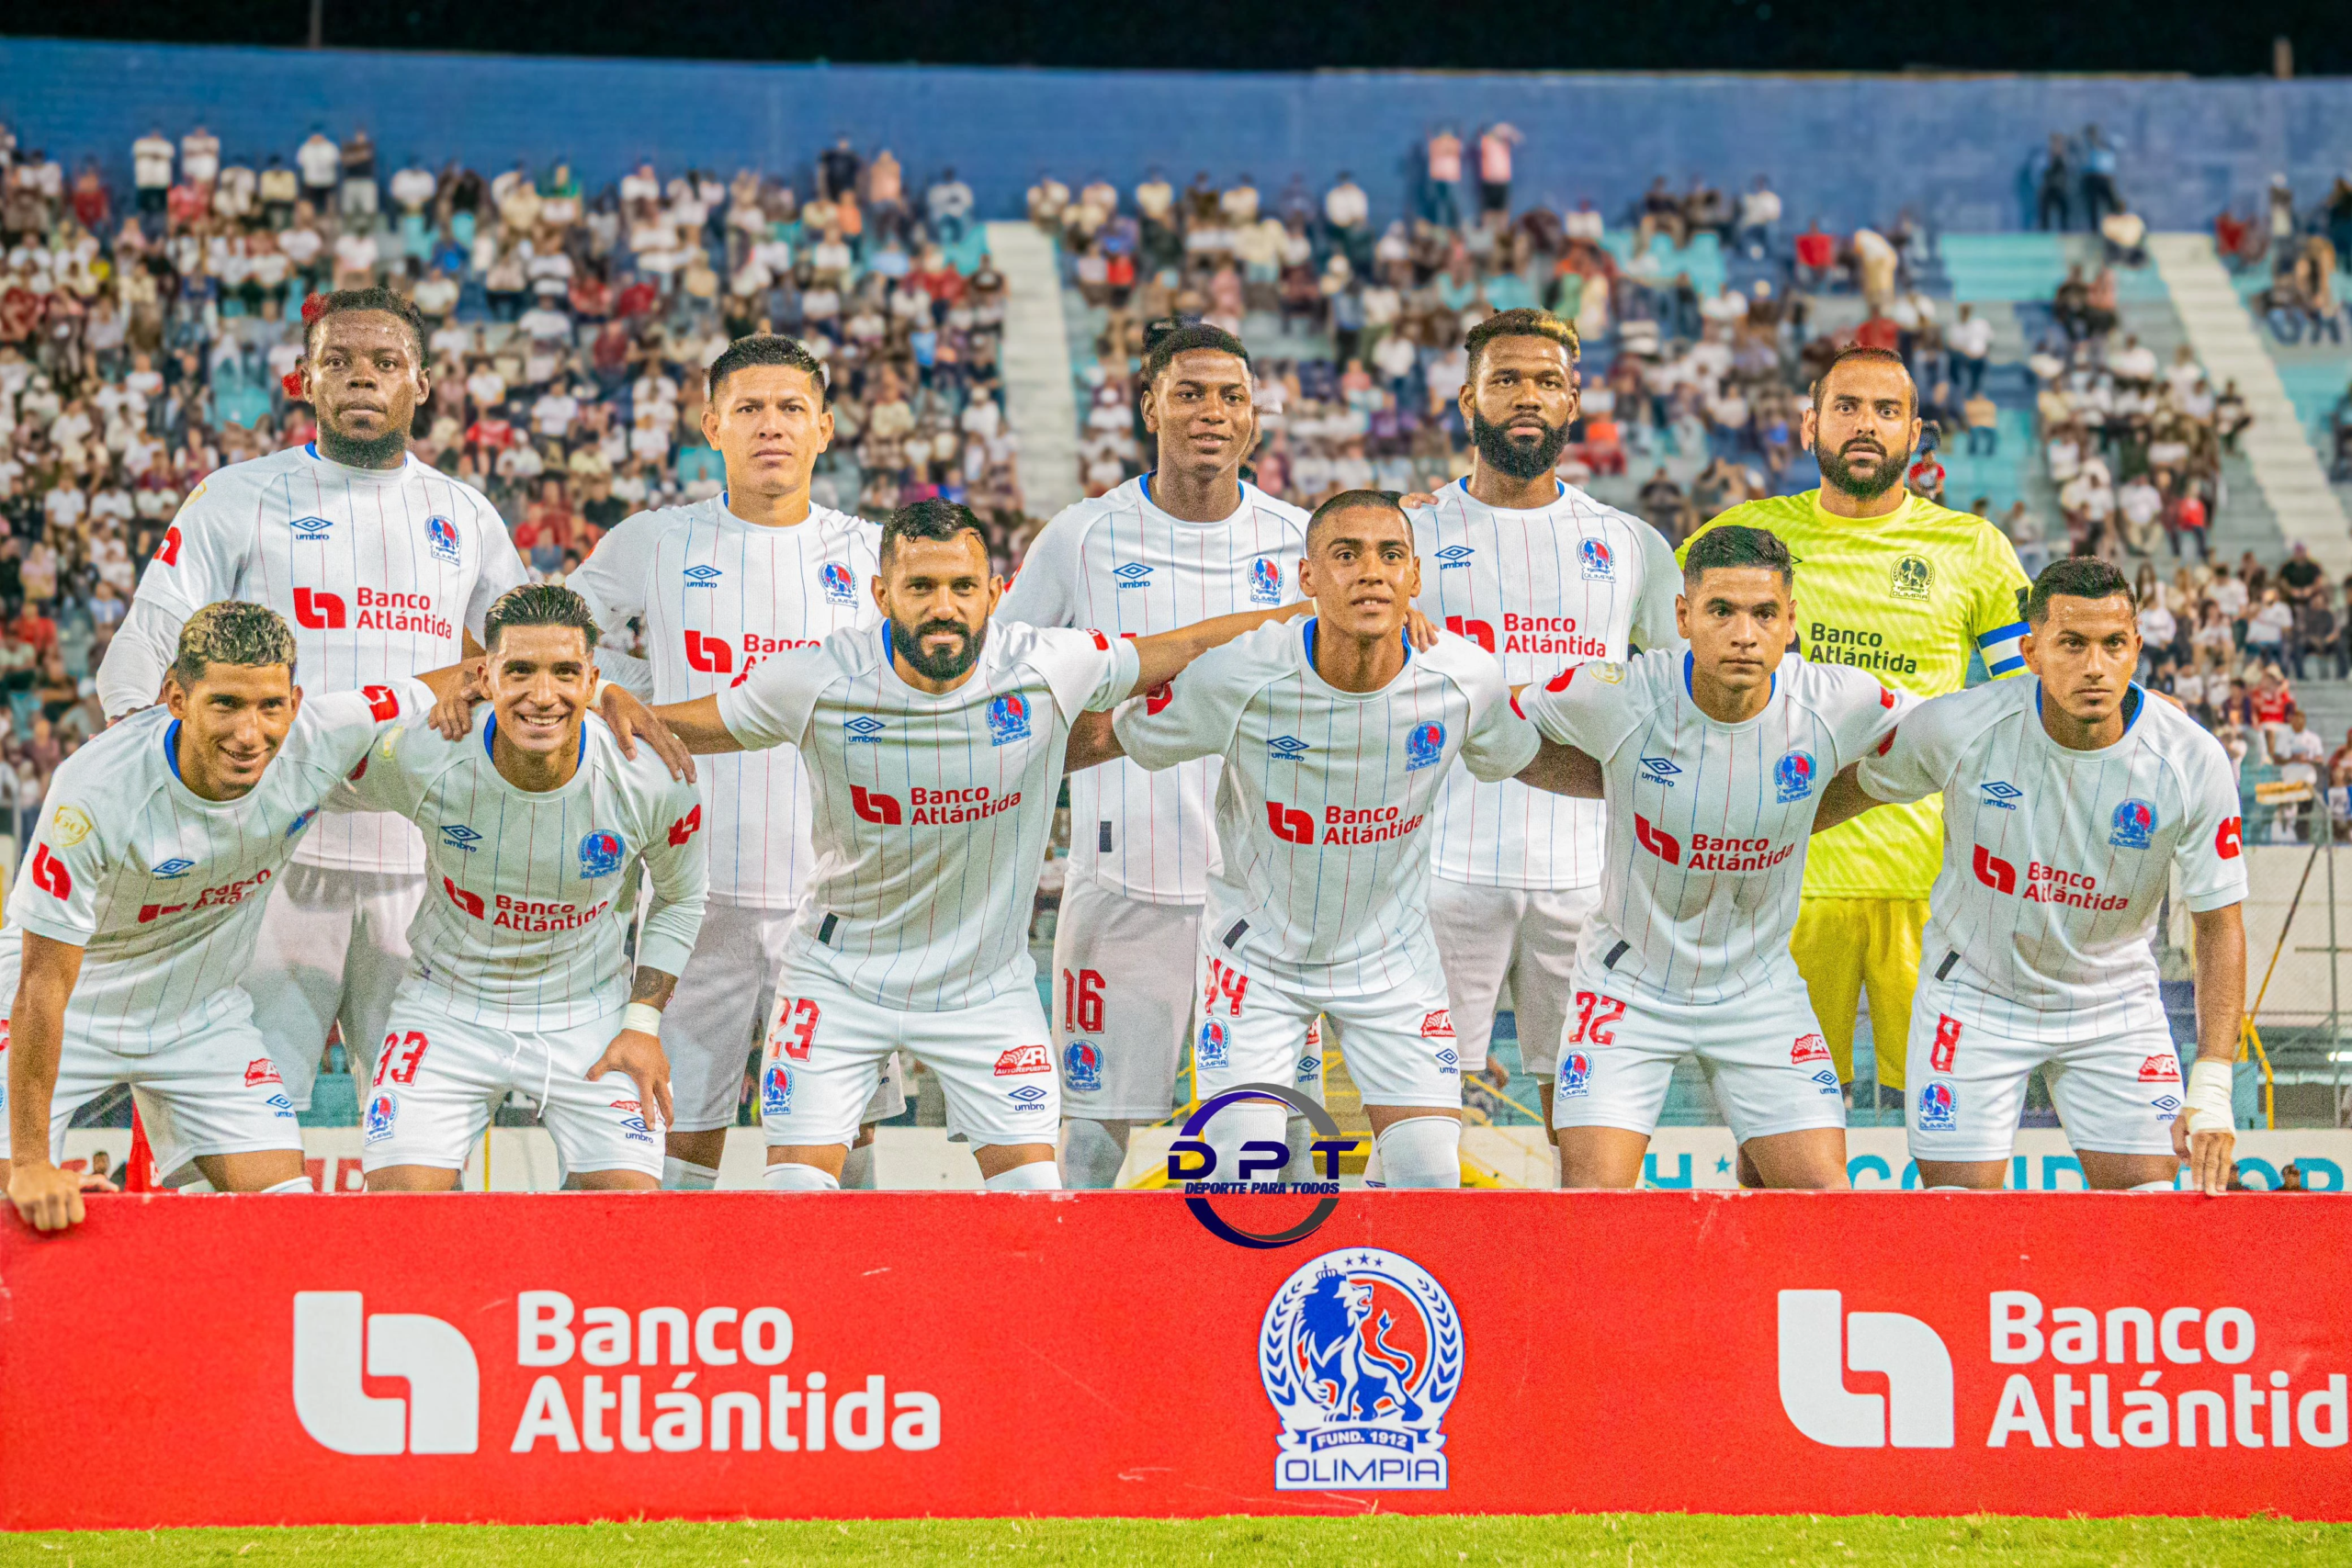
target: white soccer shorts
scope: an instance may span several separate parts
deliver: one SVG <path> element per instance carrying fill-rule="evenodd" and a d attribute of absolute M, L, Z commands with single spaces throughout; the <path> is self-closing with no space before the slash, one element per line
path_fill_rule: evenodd
<path fill-rule="evenodd" d="M 1221 950 L 1202 954 L 1201 966 L 1202 1013 L 1193 1042 L 1200 1098 L 1204 1100 L 1244 1083 L 1292 1084 L 1305 1090 L 1322 1064 L 1318 1015 L 1333 1024 L 1339 1051 L 1366 1105 L 1459 1109 L 1462 1103 L 1461 1069 L 1442 974 L 1436 966 L 1378 993 L 1346 997 L 1289 991 L 1248 972 L 1245 959 Z"/>
<path fill-rule="evenodd" d="M 489 1123 L 494 1108 L 515 1090 L 537 1102 L 539 1122 L 554 1139 L 563 1174 L 628 1168 L 659 1178 L 662 1168 L 662 1141 L 633 1080 L 616 1071 L 593 1082 L 584 1076 L 622 1029 L 619 1010 L 589 1023 L 543 1032 L 514 1031 L 454 1019 L 442 1010 L 403 995 L 395 1002 L 375 1075 L 361 1099 L 362 1165 L 365 1172 L 399 1165 L 459 1169 Z"/>
<path fill-rule="evenodd" d="M 254 1021 L 280 1065 L 287 1094 L 299 1110 L 307 1110 L 330 1028 L 340 1019 L 353 1075 L 363 1085 L 372 1078 L 375 1055 L 412 957 L 406 933 L 420 906 L 425 881 L 421 874 L 365 872 L 298 863 L 287 865 L 269 891 L 245 987 L 252 998 Z"/>
<path fill-rule="evenodd" d="M 1175 1107 L 1179 1061 L 1192 1025 L 1195 999 L 1189 965 L 1170 958 L 1197 951 L 1201 905 L 1157 905 L 1131 898 L 1091 881 L 1073 881 L 1064 892 L 1054 948 L 1057 1013 L 1055 1041 L 1066 1115 L 1098 1120 L 1158 1121 Z"/>
<path fill-rule="evenodd" d="M 62 1045 L 51 1111 L 51 1159 L 62 1161 L 68 1127 L 76 1111 L 118 1082 L 129 1085 L 160 1175 L 167 1187 L 194 1179 L 193 1159 L 206 1156 L 303 1147 L 294 1106 L 258 1031 L 246 1019 L 234 1019 L 146 1055 L 130 1055 L 78 1038 L 70 1023 Z M 0 1160 L 10 1157 L 6 1084 L 8 1021 L 0 1019 Z"/>
<path fill-rule="evenodd" d="M 1972 987 L 1922 975 L 1915 997 L 1906 1051 L 1906 1121 L 1913 1159 L 1960 1162 L 2009 1159 L 2033 1067 L 2046 1065 L 2045 1080 L 2072 1145 L 2079 1151 L 2170 1156 L 2174 1152 L 2170 1126 L 2182 1109 L 2183 1083 L 2177 1050 L 2152 998 L 2146 1023 L 2067 1039 L 2063 1015 L 2038 1015 Z"/>
<path fill-rule="evenodd" d="M 1800 982 L 1765 988 L 1720 1003 L 1668 1002 L 1640 995 L 1621 983 L 1612 990 L 1606 972 L 1596 965 L 1580 967 L 1558 1063 L 1552 1122 L 1559 1129 L 1601 1125 L 1654 1134 L 1676 1064 L 1686 1054 L 1697 1055 L 1736 1142 L 1802 1130 L 1846 1126 L 1842 1090 L 1804 987 Z"/>
<path fill-rule="evenodd" d="M 1559 890 L 1527 889 L 1455 882 L 1432 876 L 1429 915 L 1442 964 L 1456 1038 L 1476 1072 L 1489 1046 L 1501 986 L 1510 981 L 1522 1068 L 1539 1078 L 1553 1077 L 1568 1011 L 1579 940 L 1599 897 L 1599 886 Z"/>
<path fill-rule="evenodd" d="M 1023 986 L 978 1006 L 938 1011 L 904 1011 L 879 1006 L 808 965 L 787 964 L 778 979 L 778 993 L 763 1057 L 760 1089 L 766 1143 L 771 1146 L 852 1144 L 885 1065 L 894 1052 L 908 1052 L 939 1077 L 946 1097 L 947 1126 L 975 1145 L 1052 1145 L 1058 1135 L 1060 1102 L 1047 1022 L 1032 987 Z"/>
<path fill-rule="evenodd" d="M 676 1132 L 702 1132 L 734 1126 L 746 1072 L 770 1014 L 794 917 L 792 910 L 774 910 L 715 902 L 708 903 L 693 953 L 664 1011 L 662 1040 L 671 1063 Z M 880 1082 L 860 1117 L 863 1125 L 888 1120 L 906 1111 L 902 1076 L 895 1055 L 888 1061 Z"/>

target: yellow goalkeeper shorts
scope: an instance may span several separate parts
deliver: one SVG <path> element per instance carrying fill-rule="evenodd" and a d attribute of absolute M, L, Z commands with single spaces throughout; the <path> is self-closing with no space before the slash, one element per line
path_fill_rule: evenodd
<path fill-rule="evenodd" d="M 1791 953 L 1803 977 L 1841 1081 L 1853 1081 L 1853 1043 L 1859 1003 L 1867 992 L 1877 1064 L 1877 1082 L 1897 1091 L 1905 1086 L 1905 1048 L 1928 908 L 1927 901 L 1806 897 L 1791 939 Z"/>

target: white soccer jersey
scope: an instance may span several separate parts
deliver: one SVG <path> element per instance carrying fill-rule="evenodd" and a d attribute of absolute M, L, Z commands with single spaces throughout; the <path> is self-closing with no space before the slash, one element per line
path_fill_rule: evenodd
<path fill-rule="evenodd" d="M 1244 483 L 1240 508 L 1219 523 L 1199 524 L 1176 519 L 1152 504 L 1149 474 L 1062 511 L 1035 537 L 1000 609 L 1005 617 L 1035 625 L 1097 627 L 1124 636 L 1152 635 L 1225 615 L 1284 604 L 1297 598 L 1297 567 L 1304 554 L 1307 513 Z M 1212 757 L 1155 773 L 1121 759 L 1071 777 L 1071 875 L 1095 880 L 1126 897 L 1155 903 L 1200 904 L 1217 855 L 1212 804 L 1219 763 Z"/>
<path fill-rule="evenodd" d="M 1859 780 L 1876 799 L 1901 802 L 1943 792 L 1945 858 L 1932 892 L 1922 969 L 1991 994 L 2043 1036 L 2054 1024 L 2076 1035 L 2140 1024 L 2165 1026 L 2150 938 L 2175 868 L 2189 909 L 2200 912 L 2241 902 L 2248 896 L 2237 789 L 2221 744 L 2174 705 L 2134 692 L 2138 705 L 2119 742 L 2096 751 L 2063 748 L 2042 728 L 2041 682 L 2029 675 L 1934 699 L 1905 717 L 1885 755 L 1866 760 Z"/>
<path fill-rule="evenodd" d="M 1676 644 L 1675 605 L 1681 581 L 1671 547 L 1656 528 L 1563 483 L 1553 504 L 1530 511 L 1491 507 L 1471 497 L 1466 478 L 1440 491 L 1435 507 L 1411 512 L 1422 576 L 1417 605 L 1428 618 L 1496 655 L 1511 684 L 1541 682 L 1574 660 L 1626 659 L 1630 643 L 1649 650 Z M 1533 789 L 1512 779 L 1484 784 L 1454 769 L 1433 809 L 1434 865 L 1450 881 L 1536 889 L 1577 889 L 1600 881 L 1604 805 Z"/>
<path fill-rule="evenodd" d="M 1211 881 L 1203 930 L 1204 947 L 1243 954 L 1251 969 L 1291 989 L 1329 996 L 1368 995 L 1439 970 L 1427 913 L 1430 836 L 1423 829 L 1447 772 L 1458 756 L 1479 779 L 1510 777 L 1534 758 L 1540 739 L 1513 708 L 1499 666 L 1474 645 L 1453 636 L 1408 659 L 1401 672 L 1380 691 L 1359 694 L 1329 686 L 1313 665 L 1318 621 L 1270 623 L 1195 660 L 1168 692 L 1122 707 L 1114 723 L 1125 750 L 1145 768 L 1166 768 L 1199 756 L 1224 759 L 1216 810 L 1223 868 Z"/>
<path fill-rule="evenodd" d="M 1720 724 L 1700 709 L 1690 691 L 1691 659 L 1688 651 L 1656 650 L 1626 661 L 1578 664 L 1521 694 L 1521 707 L 1543 734 L 1600 761 L 1609 812 L 1601 896 L 1580 944 L 1579 969 L 1670 1001 L 1717 1003 L 1758 988 L 1800 983 L 1787 942 L 1798 915 L 1804 862 L 1822 789 L 1841 771 L 1877 746 L 1910 702 L 1864 672 L 1788 655 L 1781 660 L 1763 710 L 1737 725 Z"/>
<path fill-rule="evenodd" d="M 605 637 L 596 657 L 603 673 L 650 704 L 688 701 L 741 683 L 763 659 L 786 649 L 814 647 L 833 631 L 878 622 L 870 582 L 878 570 L 879 528 L 859 518 L 818 507 L 797 526 L 774 528 L 746 523 L 728 511 L 723 495 L 698 503 L 631 516 L 612 531 L 568 582 L 587 599 Z M 709 848 L 711 898 L 763 909 L 795 907 L 812 866 L 808 775 L 795 749 L 780 747 L 768 751 L 714 755 L 699 761 Z M 624 622 L 641 617 L 646 659 L 618 654 Z"/>
<path fill-rule="evenodd" d="M 0 930 L 0 976 L 13 995 L 24 931 L 86 950 L 66 1015 L 81 1038 L 127 1055 L 148 1055 L 171 1043 L 250 1016 L 250 999 L 240 985 L 249 968 L 267 885 L 294 859 L 322 803 L 384 730 L 429 713 L 433 694 L 418 682 L 310 696 L 255 788 L 236 801 L 207 801 L 181 783 L 176 754 L 179 723 L 159 705 L 135 715 L 96 737 L 60 766 L 6 907 L 6 930 Z"/>
<path fill-rule="evenodd" d="M 495 720 L 486 708 L 473 731 L 452 742 L 423 724 L 396 729 L 369 752 L 350 790 L 364 806 L 406 817 L 421 828 L 428 850 L 427 888 L 408 933 L 414 964 L 402 993 L 429 1000 L 457 1019 L 521 1032 L 561 1030 L 607 1017 L 627 1004 L 632 970 L 623 945 L 634 915 L 639 863 L 651 882 L 652 898 L 638 935 L 636 964 L 678 976 L 693 949 L 707 897 L 707 863 L 696 786 L 675 780 L 649 747 L 629 761 L 608 728 L 594 715 L 583 717 L 577 770 L 561 789 L 532 793 L 508 783 L 492 761 Z"/>
<path fill-rule="evenodd" d="M 812 963 L 876 1005 L 913 1012 L 968 1008 L 1035 983 L 1027 941 L 1031 911 L 1060 785 L 1070 723 L 1080 711 L 1105 711 L 1133 690 L 1139 661 L 1130 643 L 1099 631 L 1035 627 L 999 619 L 989 623 L 975 671 L 956 689 L 940 696 L 910 687 L 894 670 L 887 626 L 834 633 L 820 647 L 770 657 L 745 683 L 718 693 L 721 722 L 747 750 L 789 744 L 799 748 L 815 784 L 811 824 L 818 858 L 789 942 L 796 961 Z"/>
<path fill-rule="evenodd" d="M 299 682 L 310 693 L 346 691 L 450 665 L 460 659 L 466 632 L 479 636 L 486 610 L 500 594 L 526 581 L 522 563 L 497 513 L 481 493 L 410 456 L 397 470 L 356 469 L 323 459 L 311 445 L 218 469 L 188 495 L 141 579 L 129 622 L 111 646 L 99 674 L 101 705 L 111 716 L 153 703 L 181 625 L 208 604 L 234 599 L 264 604 L 284 617 L 296 633 Z M 408 825 L 383 816 L 331 812 L 304 840 L 296 858 L 304 863 L 366 871 L 414 873 L 424 866 L 423 846 Z"/>

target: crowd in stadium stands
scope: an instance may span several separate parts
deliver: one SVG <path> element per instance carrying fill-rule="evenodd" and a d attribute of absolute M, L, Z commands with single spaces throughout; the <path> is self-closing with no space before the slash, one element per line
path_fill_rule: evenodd
<path fill-rule="evenodd" d="M 132 187 L 111 190 L 92 156 L 74 173 L 0 129 L 0 818 L 35 811 L 55 762 L 102 723 L 89 674 L 182 494 L 217 466 L 310 439 L 311 419 L 283 382 L 301 355 L 300 306 L 311 291 L 387 283 L 409 294 L 426 321 L 434 391 L 413 449 L 491 496 L 535 570 L 559 576 L 629 512 L 718 492 L 723 472 L 699 434 L 705 368 L 730 336 L 768 328 L 802 336 L 828 365 L 835 395 L 836 439 L 815 480 L 819 502 L 876 513 L 931 495 L 966 501 L 989 523 L 1007 566 L 1023 503 L 999 374 L 1004 288 L 971 217 L 972 193 L 947 170 L 918 197 L 888 151 L 824 150 L 807 185 L 754 172 L 639 169 L 593 190 L 561 163 L 494 174 L 383 160 L 363 129 L 339 143 L 319 129 L 288 153 L 248 154 L 196 126 L 175 139 L 155 128 L 131 144 Z"/>
<path fill-rule="evenodd" d="M 970 189 L 947 168 L 918 193 L 890 152 L 824 148 L 806 178 L 640 167 L 593 191 L 563 163 L 494 174 L 382 159 L 363 129 L 265 155 L 230 151 L 200 126 L 136 138 L 130 189 L 111 189 L 93 156 L 74 171 L 0 130 L 0 820 L 36 810 L 55 762 L 101 723 L 89 674 L 180 496 L 214 467 L 309 438 L 309 413 L 283 384 L 301 355 L 300 302 L 312 290 L 386 282 L 409 293 L 426 320 L 435 389 L 414 449 L 491 495 L 535 570 L 558 577 L 631 510 L 715 493 L 724 476 L 698 432 L 704 368 L 730 335 L 770 329 L 803 336 L 831 367 L 838 434 L 816 478 L 819 502 L 875 513 L 933 494 L 971 503 L 1009 570 L 1029 539 L 1000 372 L 1005 285 L 988 256 Z M 1080 461 L 1086 492 L 1102 493 L 1143 467 L 1132 377 L 1145 321 L 1174 312 L 1276 330 L 1285 353 L 1261 357 L 1260 485 L 1305 505 L 1345 489 L 1431 490 L 1469 468 L 1458 404 L 1466 330 L 1491 311 L 1540 304 L 1576 322 L 1586 345 L 1583 415 L 1561 462 L 1571 481 L 1602 480 L 1673 539 L 1736 502 L 1815 482 L 1798 436 L 1806 385 L 1838 349 L 1856 342 L 1895 349 L 1913 366 L 1926 416 L 1973 454 L 1997 450 L 1999 412 L 1984 389 L 1993 329 L 1922 290 L 1932 241 L 1910 215 L 1844 236 L 1790 225 L 1768 178 L 1740 192 L 1659 179 L 1626 211 L 1511 205 L 1516 128 L 1440 129 L 1419 149 L 1412 211 L 1376 221 L 1367 192 L 1345 172 L 1322 191 L 1151 174 L 1132 191 L 1043 176 L 1028 194 L 1029 219 L 1055 234 L 1098 325 Z M 2113 152 L 2095 129 L 2053 147 L 2032 179 L 2046 225 L 2085 220 L 2106 235 L 2107 265 L 2060 288 L 2050 335 L 2031 355 L 2040 435 L 2065 530 L 2047 535 L 2021 501 L 1999 520 L 2031 570 L 2068 547 L 2138 563 L 2148 584 L 2149 671 L 2257 762 L 2301 766 L 2283 692 L 2352 666 L 2352 609 L 2308 560 L 2209 567 L 2205 530 L 2221 501 L 2221 461 L 2248 421 L 2234 383 L 2213 389 L 2185 349 L 2169 367 L 2118 328 L 2113 266 L 2138 264 L 2143 230 L 2115 187 Z M 2215 235 L 2234 265 L 2270 260 L 2299 299 L 2331 301 L 2338 248 L 2352 242 L 2352 186 L 2301 214 L 2282 182 L 2259 220 L 2223 215 Z M 1704 234 L 1738 277 L 1702 296 L 1687 265 Z M 1815 330 L 1815 296 L 1859 298 L 1858 326 Z M 2352 763 L 2342 750 L 2313 761 L 2331 800 L 2346 801 Z M 1942 467 L 1924 457 L 1912 482 L 1940 496 Z M 2177 564 L 2166 582 L 2152 559 L 2159 538 Z"/>

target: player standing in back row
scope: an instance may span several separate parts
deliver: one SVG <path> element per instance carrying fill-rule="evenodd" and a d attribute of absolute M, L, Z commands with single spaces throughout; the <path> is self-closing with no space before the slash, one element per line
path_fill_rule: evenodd
<path fill-rule="evenodd" d="M 1568 661 L 1626 659 L 1630 648 L 1671 645 L 1679 577 L 1671 548 L 1657 529 L 1558 480 L 1554 470 L 1578 412 L 1576 330 L 1545 311 L 1518 309 L 1492 316 L 1466 334 L 1467 375 L 1459 400 L 1475 444 L 1473 472 L 1411 513 L 1423 575 L 1419 606 L 1429 618 L 1496 655 L 1513 685 L 1545 679 Z M 1546 1123 L 1577 943 L 1598 893 L 1604 856 L 1602 804 L 1534 790 L 1512 778 L 1484 784 L 1459 768 L 1451 772 L 1433 809 L 1434 847 L 1430 909 L 1460 1047 L 1474 1063 L 1487 1053 L 1501 986 L 1510 985 L 1522 1065 L 1538 1081 Z"/>
<path fill-rule="evenodd" d="M 836 629 L 873 625 L 878 617 L 866 586 L 877 570 L 878 526 L 810 502 L 812 465 L 830 445 L 834 427 L 824 367 L 796 340 L 774 335 L 737 339 L 710 365 L 702 433 L 726 461 L 726 490 L 710 500 L 630 516 L 611 532 L 568 582 L 589 604 L 600 629 L 598 661 L 606 677 L 650 703 L 680 703 L 742 684 L 762 660 L 786 649 L 813 647 Z M 699 936 L 663 1018 L 677 1113 L 666 1137 L 665 1187 L 704 1190 L 716 1184 L 727 1131 L 736 1119 L 747 1060 L 764 1026 L 795 908 L 813 868 L 808 774 L 795 747 L 712 756 L 702 767 L 711 885 Z M 896 1068 L 889 1069 L 864 1117 L 866 1128 L 904 1110 Z M 861 1141 L 845 1169 L 844 1186 L 871 1186 L 872 1144 Z M 641 622 L 646 658 L 616 652 L 626 621 Z"/>
<path fill-rule="evenodd" d="M 1158 441 L 1154 468 L 1102 497 L 1066 508 L 1038 534 L 999 611 L 1004 620 L 1052 626 L 1092 626 L 1124 636 L 1154 634 L 1231 612 L 1277 605 L 1295 597 L 1295 566 L 1305 550 L 1306 513 L 1248 485 L 1238 475 L 1258 436 L 1252 367 L 1241 341 L 1212 325 L 1160 323 L 1146 347 L 1144 423 Z M 1193 1013 L 1191 954 L 1217 851 L 1211 811 L 1219 762 L 1207 757 L 1155 774 L 1123 759 L 1071 775 L 1071 864 L 1057 928 L 1055 963 L 1060 990 L 1055 1037 L 1068 1129 L 1065 1162 L 1069 1186 L 1099 1190 L 1115 1184 L 1132 1127 L 1161 1119 L 1173 1108 L 1176 1070 Z"/>
<path fill-rule="evenodd" d="M 2152 699 L 2132 680 L 2142 654 L 2135 596 L 2122 575 L 2103 560 L 2073 558 L 2046 568 L 2029 597 L 2028 678 L 1940 698 L 1906 716 L 1885 754 L 1865 759 L 1854 782 L 1860 802 L 1911 800 L 1943 791 L 1943 854 L 1928 931 L 1931 970 L 1920 982 L 1909 1029 L 1908 1142 L 1924 1186 L 1997 1190 L 2003 1185 L 2030 1072 L 2041 1066 L 2090 1188 L 2170 1190 L 2183 1154 L 2205 1192 L 2225 1190 L 2235 1134 L 2231 1089 L 2246 985 L 2242 906 L 2248 891 L 2236 782 L 2221 744 L 2172 704 Z M 2199 1051 L 2184 1090 L 2150 940 L 2175 871 L 2194 927 Z"/>
<path fill-rule="evenodd" d="M 487 606 L 526 575 L 498 513 L 480 492 L 418 460 L 407 450 L 413 418 L 430 394 L 421 321 L 408 299 L 383 288 L 332 293 L 308 308 L 301 394 L 317 410 L 316 441 L 216 471 L 190 493 L 149 566 L 96 675 L 100 700 L 110 721 L 155 703 L 183 625 L 201 606 L 240 599 L 268 605 L 294 629 L 302 683 L 314 695 L 394 682 L 474 655 Z M 246 986 L 294 1105 L 306 1109 L 329 1029 L 340 1020 L 356 1074 L 368 1072 L 409 954 L 405 933 L 423 894 L 424 847 L 413 825 L 385 813 L 328 813 L 302 838 L 293 864 L 272 886 Z M 620 725 L 641 709 L 622 691 L 607 711 Z"/>
<path fill-rule="evenodd" d="M 1963 689 L 1974 651 L 1995 679 L 2021 671 L 2025 577 L 2011 544 L 1985 518 L 1950 510 L 1905 489 L 1901 481 L 1920 434 L 1917 391 L 1899 356 L 1883 349 L 1855 348 L 1839 355 L 1815 384 L 1802 434 L 1819 462 L 1824 482 L 1817 491 L 1734 506 L 1700 531 L 1733 523 L 1766 529 L 1781 538 L 1797 563 L 1798 645 L 1810 661 L 1852 665 L 1898 690 L 1928 698 Z M 1881 1087 L 1898 1090 L 1929 894 L 1940 856 L 1939 800 L 1932 795 L 1909 806 L 1882 809 L 1825 835 L 1808 857 L 1804 901 L 1791 945 L 1841 1078 L 1850 1082 L 1858 1004 L 1867 991 Z"/>

